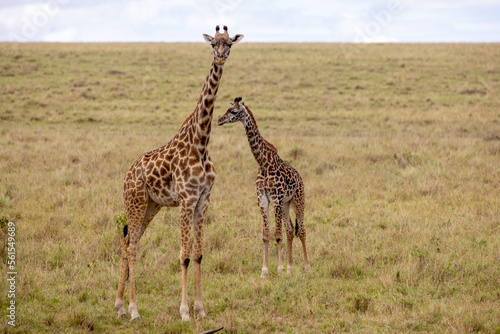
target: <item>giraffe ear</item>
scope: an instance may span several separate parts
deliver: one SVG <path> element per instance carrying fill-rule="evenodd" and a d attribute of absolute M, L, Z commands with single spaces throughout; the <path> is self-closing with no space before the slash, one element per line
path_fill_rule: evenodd
<path fill-rule="evenodd" d="M 232 107 L 233 107 L 234 104 L 233 103 L 229 103 L 229 106 Z"/>
<path fill-rule="evenodd" d="M 214 38 L 209 35 L 205 34 L 203 34 L 204 39 L 206 42 L 207 43 L 211 44 Z"/>
<path fill-rule="evenodd" d="M 234 44 L 238 43 L 243 39 L 244 35 L 239 34 L 235 35 L 235 36 L 231 38 L 232 44 Z"/>

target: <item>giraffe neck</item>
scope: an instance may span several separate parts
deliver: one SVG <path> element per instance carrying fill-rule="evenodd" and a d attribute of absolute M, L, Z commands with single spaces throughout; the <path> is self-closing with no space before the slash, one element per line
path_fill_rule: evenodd
<path fill-rule="evenodd" d="M 219 65 L 214 62 L 213 61 L 209 73 L 206 79 L 195 109 L 191 116 L 184 122 L 187 123 L 191 117 L 191 125 L 194 131 L 194 140 L 200 143 L 202 147 L 206 147 L 209 141 L 211 129 L 211 125 L 213 113 L 215 99 L 218 89 L 221 77 L 222 77 L 223 65 Z"/>
<path fill-rule="evenodd" d="M 248 116 L 243 120 L 250 148 L 256 160 L 260 167 L 265 167 L 272 163 L 277 155 L 277 149 L 273 145 L 263 138 L 259 131 L 254 117 L 250 110 L 247 108 Z"/>

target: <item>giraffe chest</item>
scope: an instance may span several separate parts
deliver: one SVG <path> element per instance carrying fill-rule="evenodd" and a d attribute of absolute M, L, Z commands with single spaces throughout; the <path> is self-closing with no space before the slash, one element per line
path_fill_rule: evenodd
<path fill-rule="evenodd" d="M 157 203 L 163 206 L 178 206 L 180 200 L 195 197 L 197 197 L 208 188 L 210 189 L 215 179 L 215 171 L 212 163 L 209 158 L 196 160 L 191 157 L 183 157 L 175 154 L 161 161 L 152 159 L 145 164 L 146 180 L 146 187 L 149 197 Z"/>
<path fill-rule="evenodd" d="M 169 166 L 160 165 L 160 168 L 150 168 L 148 173 L 146 168 L 145 183 L 146 189 L 149 196 L 153 201 L 163 206 L 177 206 L 179 205 L 177 192 L 175 190 L 175 179 L 173 174 L 172 174 Z"/>
<path fill-rule="evenodd" d="M 275 206 L 279 203 L 288 202 L 292 199 L 298 187 L 298 181 L 295 177 L 295 175 L 286 169 L 279 168 L 260 169 L 256 181 L 256 187 L 262 192 L 264 192 L 269 201 Z"/>

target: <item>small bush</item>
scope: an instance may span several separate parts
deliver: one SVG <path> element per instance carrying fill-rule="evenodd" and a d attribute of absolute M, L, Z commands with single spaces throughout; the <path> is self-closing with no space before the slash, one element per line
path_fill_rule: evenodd
<path fill-rule="evenodd" d="M 125 212 L 123 212 L 115 216 L 115 223 L 119 232 L 121 233 L 122 232 L 124 227 L 127 223 L 127 216 Z"/>

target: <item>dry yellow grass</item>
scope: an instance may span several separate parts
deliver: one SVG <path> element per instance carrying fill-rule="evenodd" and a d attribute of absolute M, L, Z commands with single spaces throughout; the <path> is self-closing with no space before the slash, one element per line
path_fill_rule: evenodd
<path fill-rule="evenodd" d="M 226 333 L 428 332 L 500 332 L 500 63 L 500 44 L 366 44 L 346 59 L 344 51 L 350 45 L 326 44 L 242 44 L 235 48 L 226 64 L 214 115 L 218 118 L 235 96 L 243 96 L 245 103 L 251 106 L 262 133 L 301 174 L 306 186 L 306 225 L 312 273 L 304 275 L 298 241 L 294 245 L 296 270 L 291 276 L 276 274 L 276 256 L 270 256 L 270 278 L 261 280 L 261 220 L 255 197 L 254 178 L 258 170 L 241 127 L 213 128 L 209 149 L 217 170 L 205 236 L 202 291 L 208 318 L 183 324 L 177 311 L 180 304 L 179 227 L 177 210 L 161 210 L 140 241 L 137 275 L 138 303 L 143 322 L 131 323 L 116 319 L 113 305 L 119 273 L 120 218 L 123 213 L 122 180 L 129 165 L 142 153 L 167 143 L 193 109 L 210 64 L 212 51 L 204 44 L 144 44 L 0 44 L 0 217 L 17 223 L 17 327 L 11 328 L 1 321 L 3 332 L 196 332 L 224 325 Z M 0 293 L 1 319 L 6 319 L 7 293 Z M 1 250 L 1 271 L 7 273 L 5 249 Z M 7 291 L 7 282 L 2 280 L 0 291 Z"/>

